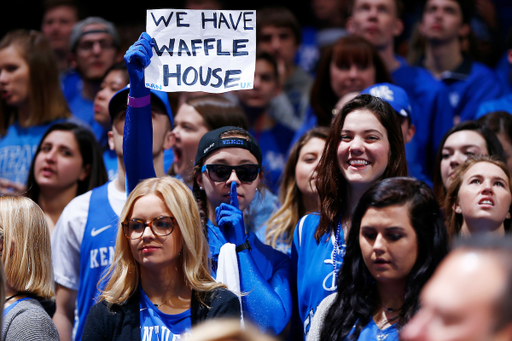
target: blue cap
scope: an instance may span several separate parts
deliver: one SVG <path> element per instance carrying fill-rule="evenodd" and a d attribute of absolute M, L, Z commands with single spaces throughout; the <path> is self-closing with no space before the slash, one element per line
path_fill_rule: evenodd
<path fill-rule="evenodd" d="M 129 85 L 114 94 L 109 103 L 109 113 L 112 121 L 122 108 L 126 107 L 127 105 L 129 89 Z M 168 96 L 166 92 L 150 89 L 151 101 L 155 100 L 160 102 L 164 107 L 169 118 L 170 119 L 171 127 L 173 126 L 173 116 Z"/>
<path fill-rule="evenodd" d="M 404 89 L 400 87 L 393 84 L 387 83 L 377 83 L 363 90 L 360 94 L 369 94 L 373 96 L 377 97 L 389 103 L 392 107 L 400 116 L 405 117 L 412 117 L 412 111 L 410 101 L 408 96 Z"/>

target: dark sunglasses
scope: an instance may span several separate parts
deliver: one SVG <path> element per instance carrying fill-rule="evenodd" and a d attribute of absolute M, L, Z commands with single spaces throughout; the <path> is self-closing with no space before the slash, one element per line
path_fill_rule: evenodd
<path fill-rule="evenodd" d="M 203 165 L 201 169 L 201 173 L 207 171 L 209 178 L 213 181 L 218 182 L 222 182 L 227 181 L 230 177 L 234 169 L 238 178 L 242 182 L 250 183 L 254 181 L 257 177 L 260 171 L 260 166 L 257 164 L 246 164 L 237 166 L 233 166 L 222 164 L 209 164 L 207 165 Z"/>
<path fill-rule="evenodd" d="M 172 233 L 175 225 L 175 217 L 160 216 L 155 218 L 149 222 L 144 222 L 143 220 L 135 218 L 128 221 L 122 223 L 123 231 L 124 235 L 132 240 L 139 239 L 143 236 L 146 227 L 149 227 L 155 236 L 159 236 L 161 237 L 169 235 Z"/>

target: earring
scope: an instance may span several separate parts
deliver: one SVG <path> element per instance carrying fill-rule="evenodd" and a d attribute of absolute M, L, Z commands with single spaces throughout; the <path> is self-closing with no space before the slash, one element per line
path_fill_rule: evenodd
<path fill-rule="evenodd" d="M 462 212 L 461 208 L 459 207 L 458 206 L 455 210 L 456 213 L 461 214 Z"/>
<path fill-rule="evenodd" d="M 203 187 L 201 186 L 198 187 L 200 188 L 198 189 L 203 190 Z"/>

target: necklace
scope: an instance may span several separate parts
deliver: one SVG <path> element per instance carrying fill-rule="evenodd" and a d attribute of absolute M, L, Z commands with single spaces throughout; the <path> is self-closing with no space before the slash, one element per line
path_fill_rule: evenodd
<path fill-rule="evenodd" d="M 172 296 L 170 297 L 166 300 L 163 302 L 159 304 L 153 303 L 156 308 L 157 306 L 157 308 L 163 305 L 169 301 L 172 297 Z"/>
<path fill-rule="evenodd" d="M 402 308 L 402 307 L 395 309 L 396 308 L 392 308 L 385 306 L 382 302 L 381 304 L 382 306 L 385 310 L 385 312 L 396 312 L 401 310 Z"/>
<path fill-rule="evenodd" d="M 333 266 L 333 272 L 334 278 L 337 278 L 337 275 L 340 267 L 343 260 L 344 253 L 342 249 L 342 243 L 341 245 L 342 237 L 344 242 L 344 232 L 342 228 L 341 217 L 341 213 L 340 216 L 337 226 L 334 243 L 334 249 L 331 258 Z"/>

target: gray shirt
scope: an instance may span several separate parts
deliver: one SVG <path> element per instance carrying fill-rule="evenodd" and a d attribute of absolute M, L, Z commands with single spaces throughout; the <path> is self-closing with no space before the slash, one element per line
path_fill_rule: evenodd
<path fill-rule="evenodd" d="M 2 340 L 7 341 L 27 340 L 56 341 L 60 340 L 57 329 L 52 320 L 48 314 L 37 300 L 30 298 L 17 303 L 3 318 L 2 335 Z"/>

